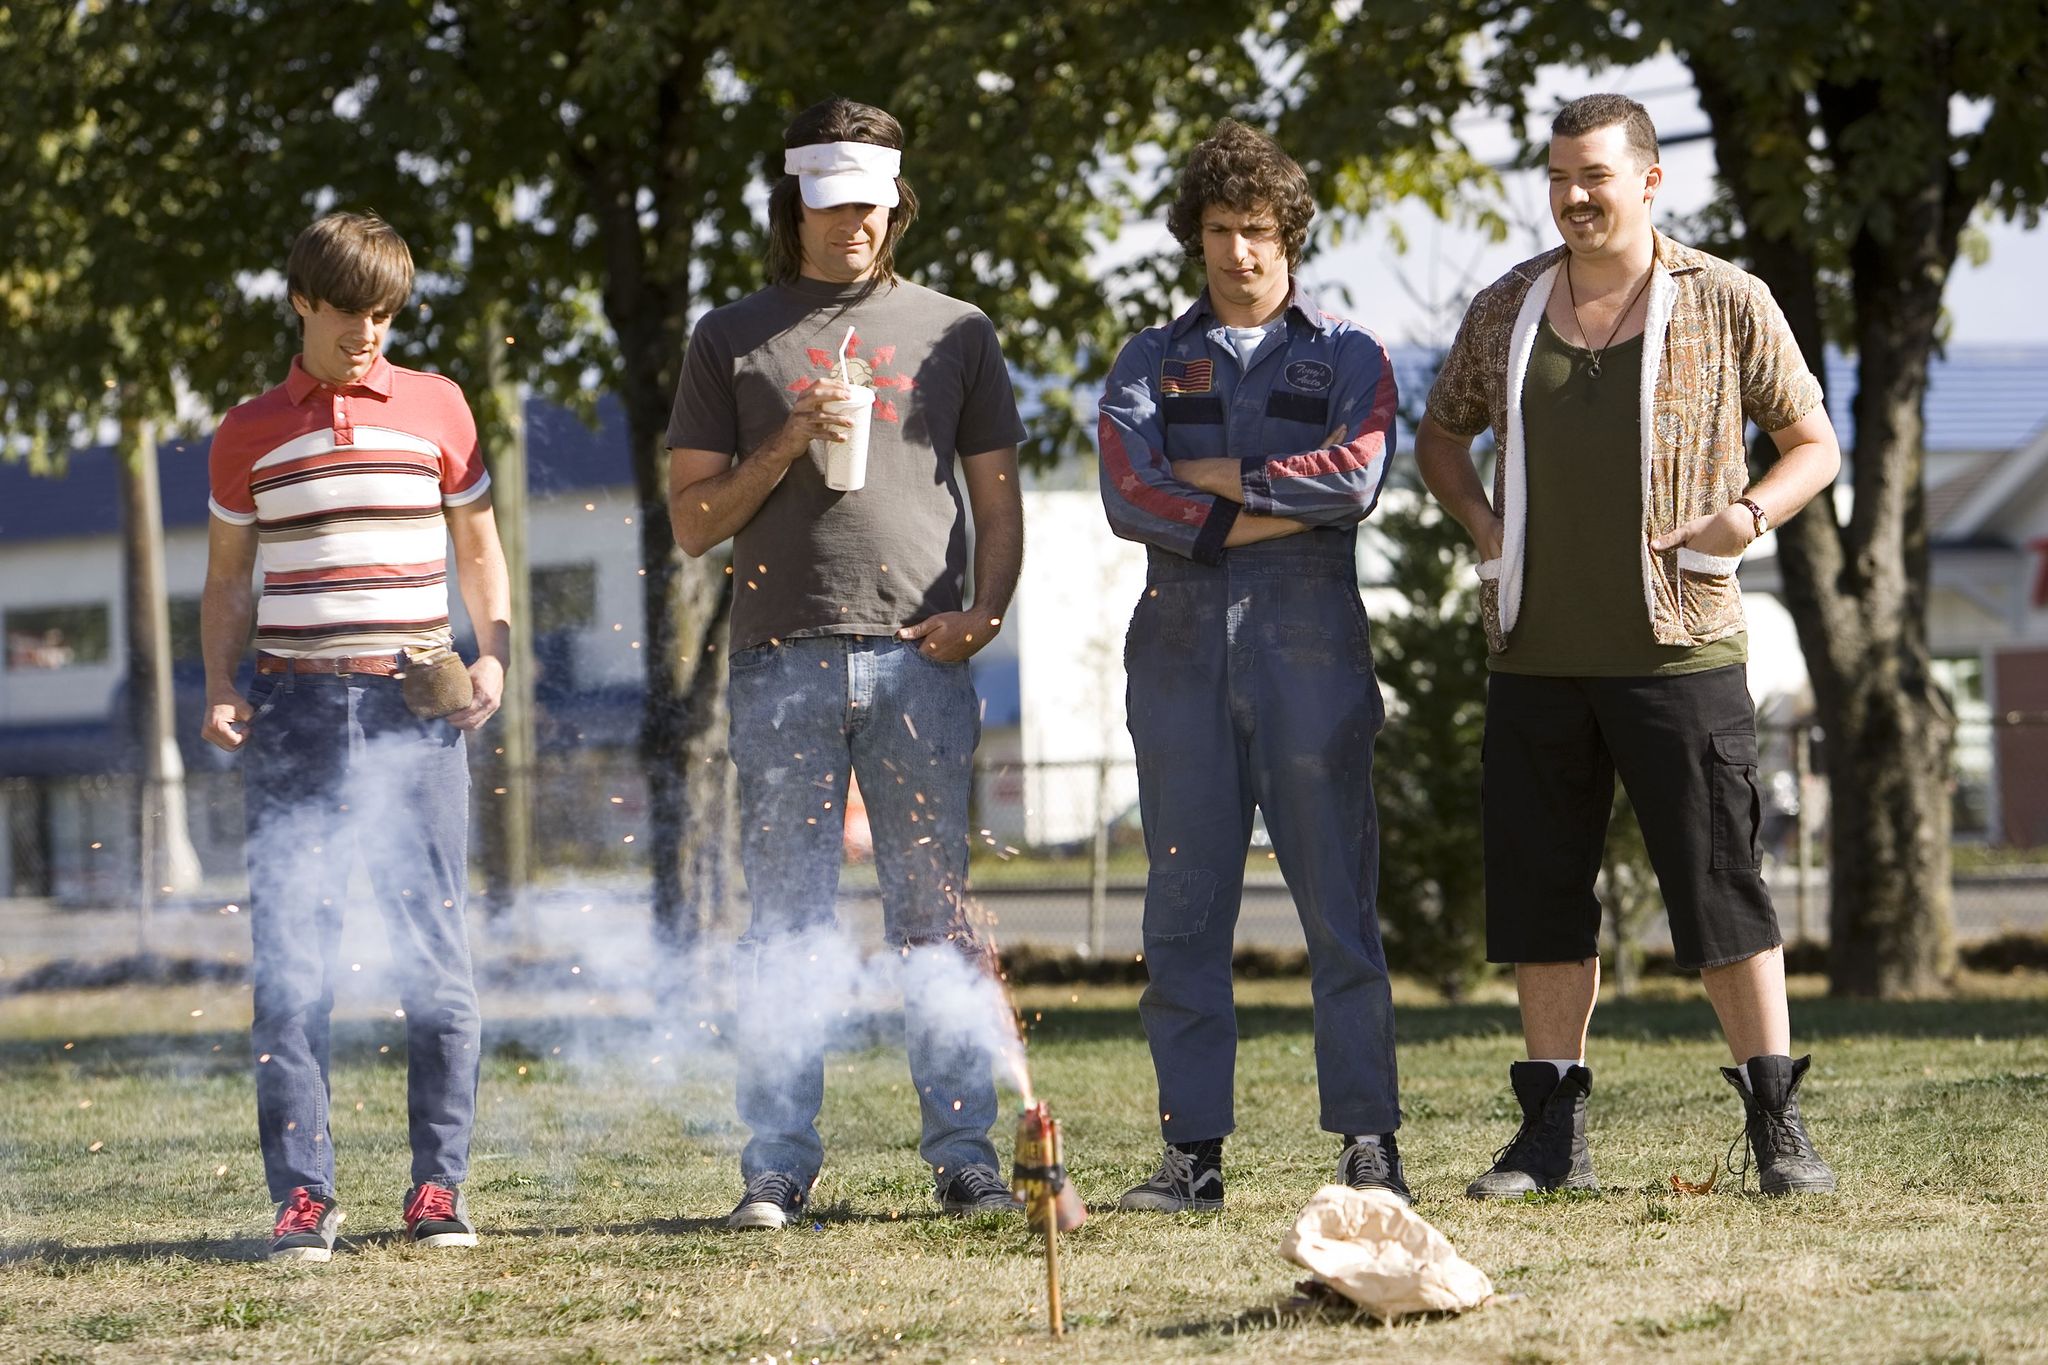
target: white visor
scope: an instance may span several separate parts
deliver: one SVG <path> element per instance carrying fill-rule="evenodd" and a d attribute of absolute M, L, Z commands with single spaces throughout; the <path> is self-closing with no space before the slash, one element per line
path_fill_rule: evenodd
<path fill-rule="evenodd" d="M 893 208 L 900 202 L 895 180 L 900 171 L 901 151 L 863 142 L 836 142 L 785 149 L 784 173 L 798 175 L 803 203 L 821 210 L 853 202 Z"/>

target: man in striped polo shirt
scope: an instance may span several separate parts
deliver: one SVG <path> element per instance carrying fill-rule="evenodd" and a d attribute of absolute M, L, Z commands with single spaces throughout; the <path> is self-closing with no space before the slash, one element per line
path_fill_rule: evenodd
<path fill-rule="evenodd" d="M 387 925 L 407 1031 L 412 1184 L 402 1214 L 413 1241 L 431 1247 L 476 1245 L 462 1194 L 478 1082 L 480 1021 L 463 918 L 467 877 L 468 779 L 463 737 L 495 713 L 502 692 L 509 631 L 509 586 L 473 417 L 459 388 L 445 377 L 396 367 L 380 356 L 395 314 L 411 296 L 414 266 L 403 239 L 376 216 L 334 213 L 310 225 L 294 242 L 287 265 L 288 300 L 301 321 L 303 346 L 283 383 L 226 414 L 212 443 L 209 562 L 201 615 L 208 693 L 203 738 L 244 758 L 254 971 L 253 1049 L 265 1177 L 278 1208 L 271 1259 L 327 1262 L 340 1221 L 330 1120 L 329 1025 L 342 905 L 354 856 L 362 855 Z M 458 581 L 480 651 L 465 680 L 459 660 L 431 670 L 451 649 L 446 552 L 451 537 L 461 566 Z M 245 696 L 235 678 L 253 627 L 257 653 L 254 685 Z"/>

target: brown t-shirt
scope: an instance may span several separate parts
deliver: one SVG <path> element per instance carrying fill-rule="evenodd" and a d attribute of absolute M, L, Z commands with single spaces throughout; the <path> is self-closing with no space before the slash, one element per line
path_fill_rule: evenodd
<path fill-rule="evenodd" d="M 966 506 L 956 478 L 956 459 L 1016 446 L 1026 438 L 993 324 L 972 306 L 908 282 L 878 286 L 863 299 L 863 287 L 800 279 L 790 285 L 774 285 L 707 314 L 692 333 L 666 434 L 668 446 L 746 455 L 773 437 L 802 393 L 829 374 L 850 324 L 849 379 L 876 391 L 864 488 L 847 494 L 827 488 L 820 445 L 798 460 L 734 540 L 733 650 L 780 638 L 835 634 L 886 635 L 934 614 L 961 610 L 967 561 Z"/>

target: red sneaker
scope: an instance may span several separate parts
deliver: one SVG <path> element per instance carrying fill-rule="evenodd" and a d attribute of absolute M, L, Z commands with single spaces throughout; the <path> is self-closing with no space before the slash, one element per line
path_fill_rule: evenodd
<path fill-rule="evenodd" d="M 344 1213 L 330 1196 L 312 1196 L 305 1187 L 295 1188 L 290 1199 L 279 1205 L 268 1257 L 272 1261 L 296 1261 L 322 1263 L 330 1261 Z"/>
<path fill-rule="evenodd" d="M 459 1189 L 428 1183 L 415 1187 L 404 1205 L 403 1218 L 413 1243 L 425 1247 L 475 1247 L 478 1243 L 477 1231 L 467 1216 L 466 1202 Z"/>

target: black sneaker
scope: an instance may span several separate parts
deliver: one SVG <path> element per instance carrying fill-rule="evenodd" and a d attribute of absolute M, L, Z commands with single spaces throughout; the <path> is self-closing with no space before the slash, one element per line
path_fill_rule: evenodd
<path fill-rule="evenodd" d="M 1467 1187 L 1469 1198 L 1518 1198 L 1529 1193 L 1561 1189 L 1597 1191 L 1586 1135 L 1586 1108 L 1591 1086 L 1590 1069 L 1574 1064 L 1561 1078 L 1549 1062 L 1524 1061 L 1511 1064 L 1511 1084 L 1523 1114 L 1523 1123 L 1509 1144 L 1497 1152 L 1494 1165 Z"/>
<path fill-rule="evenodd" d="M 1797 1092 L 1810 1064 L 1810 1055 L 1795 1060 L 1782 1054 L 1752 1057 L 1743 1068 L 1722 1068 L 1723 1075 L 1741 1096 L 1745 1109 L 1745 1133 L 1731 1145 L 1730 1171 L 1746 1178 L 1748 1160 L 1739 1168 L 1733 1164 L 1734 1149 L 1747 1140 L 1748 1156 L 1754 1160 L 1762 1194 L 1775 1196 L 1802 1193 L 1827 1194 L 1836 1191 L 1836 1178 L 1811 1141 L 1799 1109 Z"/>
<path fill-rule="evenodd" d="M 801 1217 L 807 1200 L 808 1189 L 801 1186 L 794 1176 L 781 1172 L 769 1171 L 758 1174 L 748 1181 L 745 1193 L 727 1220 L 727 1226 L 736 1228 L 780 1229 Z"/>
<path fill-rule="evenodd" d="M 949 1214 L 968 1215 L 997 1212 L 1020 1212 L 1024 1207 L 992 1167 L 970 1164 L 949 1175 L 940 1175 L 937 1180 L 935 1196 L 943 1211 Z"/>
<path fill-rule="evenodd" d="M 305 1187 L 293 1189 L 292 1198 L 279 1205 L 268 1260 L 320 1263 L 329 1262 L 345 1214 L 330 1196 L 312 1196 Z"/>
<path fill-rule="evenodd" d="M 474 1247 L 478 1245 L 477 1231 L 467 1216 L 466 1202 L 459 1188 L 427 1183 L 414 1188 L 405 1202 L 402 1217 L 414 1245 L 425 1247 Z"/>
<path fill-rule="evenodd" d="M 1394 1134 L 1385 1133 L 1374 1139 L 1348 1136 L 1337 1166 L 1336 1182 L 1359 1190 L 1378 1189 L 1390 1191 L 1412 1206 L 1412 1194 L 1404 1179 L 1401 1162 Z"/>
<path fill-rule="evenodd" d="M 1214 1153 L 1187 1149 L 1167 1143 L 1159 1171 L 1147 1181 L 1125 1192 L 1117 1203 L 1120 1210 L 1165 1212 L 1216 1211 L 1222 1209 L 1224 1191 L 1220 1168 L 1220 1148 Z"/>

